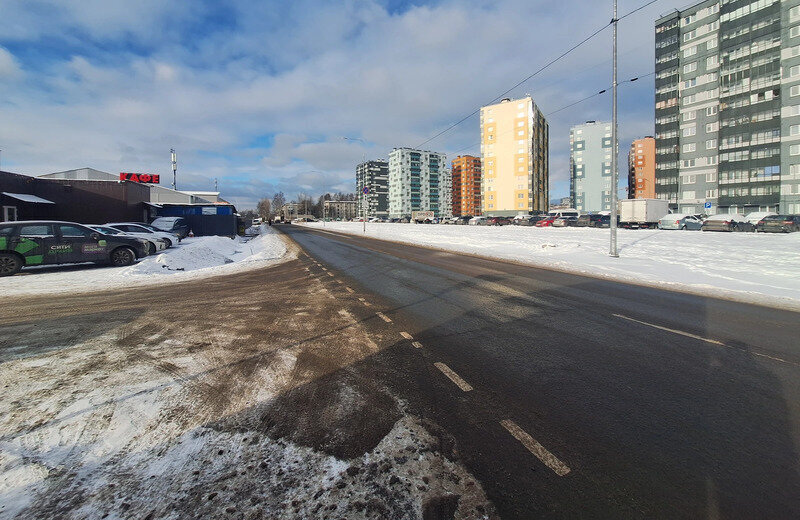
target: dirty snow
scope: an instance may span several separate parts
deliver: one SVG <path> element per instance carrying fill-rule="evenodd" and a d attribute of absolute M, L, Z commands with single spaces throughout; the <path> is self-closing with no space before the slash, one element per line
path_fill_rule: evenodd
<path fill-rule="evenodd" d="M 589 228 L 543 228 L 512 226 L 500 227 L 366 223 L 366 235 L 371 237 L 514 261 L 542 267 L 628 282 L 791 309 L 800 309 L 800 234 L 724 233 L 692 231 L 643 230 L 618 230 L 619 259 L 609 257 L 609 230 Z M 363 224 L 347 222 L 301 224 L 314 228 L 362 235 Z"/>
<path fill-rule="evenodd" d="M 255 238 L 243 237 L 230 238 L 218 236 L 194 237 L 186 238 L 179 244 L 154 255 L 149 256 L 128 267 L 117 267 L 89 264 L 39 267 L 26 269 L 12 277 L 4 278 L 0 284 L 0 295 L 7 296 L 72 292 L 82 292 L 192 280 L 263 267 L 292 257 L 279 233 L 269 226 L 263 225 Z"/>

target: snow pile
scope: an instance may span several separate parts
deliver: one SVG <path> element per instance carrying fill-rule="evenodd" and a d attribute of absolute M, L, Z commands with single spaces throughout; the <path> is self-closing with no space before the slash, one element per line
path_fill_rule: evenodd
<path fill-rule="evenodd" d="M 484 226 L 430 225 L 367 223 L 365 235 L 377 238 L 514 261 L 536 266 L 641 284 L 788 308 L 800 308 L 800 234 L 727 233 L 656 230 L 618 230 L 619 259 L 609 257 L 609 230 L 590 228 L 542 228 L 518 226 L 489 227 Z M 310 227 L 361 235 L 363 223 L 303 223 Z"/>
<path fill-rule="evenodd" d="M 216 236 L 186 238 L 181 243 L 158 254 L 146 257 L 131 266 L 120 268 L 103 265 L 53 266 L 25 269 L 20 274 L 3 279 L 2 296 L 43 293 L 100 291 L 104 289 L 163 283 L 167 281 L 183 281 L 259 268 L 288 259 L 286 243 L 275 230 L 268 226 L 261 226 L 259 235 L 251 239 L 239 237 L 231 238 Z"/>

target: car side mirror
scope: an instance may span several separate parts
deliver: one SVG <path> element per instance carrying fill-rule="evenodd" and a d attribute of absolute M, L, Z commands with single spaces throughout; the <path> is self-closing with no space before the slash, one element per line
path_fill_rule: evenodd
<path fill-rule="evenodd" d="M 99 240 L 100 238 L 100 234 L 96 232 L 94 232 L 89 236 L 94 240 Z"/>

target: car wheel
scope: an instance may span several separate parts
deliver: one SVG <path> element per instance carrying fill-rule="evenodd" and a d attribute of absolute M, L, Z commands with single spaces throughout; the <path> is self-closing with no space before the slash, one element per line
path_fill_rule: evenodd
<path fill-rule="evenodd" d="M 131 265 L 135 260 L 135 254 L 133 250 L 127 247 L 121 247 L 114 250 L 111 254 L 110 258 L 111 264 L 117 267 L 121 267 Z"/>
<path fill-rule="evenodd" d="M 19 272 L 23 264 L 22 259 L 17 255 L 9 253 L 0 253 L 0 276 L 10 276 Z"/>
<path fill-rule="evenodd" d="M 680 228 L 680 229 L 685 231 L 686 229 L 687 231 L 687 226 L 685 225 Z"/>
<path fill-rule="evenodd" d="M 165 241 L 166 247 L 167 248 L 171 248 L 173 245 L 172 241 L 168 239 L 164 238 L 163 240 Z"/>
<path fill-rule="evenodd" d="M 152 242 L 148 242 L 148 246 L 147 253 L 148 255 L 152 255 L 156 253 L 157 249 L 156 245 Z"/>

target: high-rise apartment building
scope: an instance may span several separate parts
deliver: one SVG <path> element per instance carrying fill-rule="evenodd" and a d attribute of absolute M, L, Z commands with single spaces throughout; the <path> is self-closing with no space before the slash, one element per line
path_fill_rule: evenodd
<path fill-rule="evenodd" d="M 482 107 L 480 113 L 481 135 L 481 157 L 482 173 L 481 196 L 484 214 L 492 216 L 510 216 L 521 212 L 548 211 L 549 173 L 549 126 L 543 115 L 530 96 L 516 100 L 504 99 L 500 103 Z"/>
<path fill-rule="evenodd" d="M 395 148 L 390 152 L 388 165 L 389 177 L 389 217 L 394 218 L 411 217 L 413 211 L 433 211 L 437 217 L 444 218 L 451 216 L 451 208 L 447 206 L 450 199 L 447 193 L 451 189 L 449 172 L 447 167 L 445 154 L 408 148 Z"/>
<path fill-rule="evenodd" d="M 381 160 L 368 160 L 356 166 L 357 211 L 357 216 L 374 217 L 388 217 L 389 211 L 388 194 L 389 190 L 388 181 L 389 175 L 388 162 Z M 364 192 L 367 187 L 367 193 Z"/>
<path fill-rule="evenodd" d="M 452 210 L 453 216 L 478 216 L 482 214 L 481 209 L 481 160 L 477 157 L 467 155 L 454 158 L 451 164 L 452 184 Z"/>
<path fill-rule="evenodd" d="M 656 198 L 655 185 L 655 139 L 649 136 L 641 139 L 634 140 L 631 146 L 628 157 L 629 168 L 628 177 L 628 199 Z"/>
<path fill-rule="evenodd" d="M 783 212 L 800 212 L 800 0 L 707 0 L 681 11 L 675 11 L 656 20 L 656 195 L 671 202 L 679 211 L 687 213 L 744 213 L 755 210 L 777 210 Z"/>
<path fill-rule="evenodd" d="M 582 212 L 611 211 L 612 177 L 612 155 L 613 151 L 612 136 L 612 123 L 606 122 L 587 121 L 586 123 L 572 127 L 570 131 L 570 195 L 576 209 Z"/>

